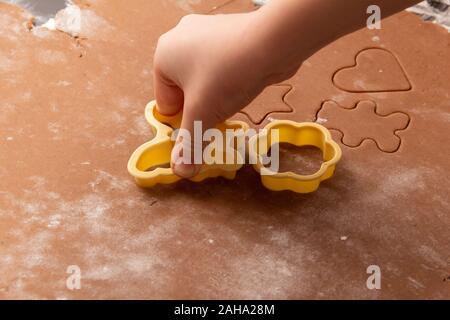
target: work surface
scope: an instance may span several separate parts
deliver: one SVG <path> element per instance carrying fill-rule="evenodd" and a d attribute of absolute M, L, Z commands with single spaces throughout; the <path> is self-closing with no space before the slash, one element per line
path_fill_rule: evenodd
<path fill-rule="evenodd" d="M 318 192 L 308 195 L 270 192 L 262 187 L 257 174 L 248 166 L 240 171 L 234 181 L 216 179 L 197 184 L 183 181 L 175 185 L 143 190 L 137 187 L 126 171 L 128 158 L 135 148 L 151 138 L 151 131 L 144 118 L 144 107 L 152 98 L 152 56 L 158 37 L 187 13 L 234 12 L 254 9 L 248 1 L 196 1 L 99 0 L 75 2 L 82 8 L 82 27 L 76 38 L 70 26 L 62 27 L 67 33 L 31 27 L 29 16 L 17 7 L 0 3 L 0 295 L 5 298 L 350 298 L 450 298 L 450 172 L 450 35 L 445 29 L 422 21 L 411 13 L 401 13 L 383 22 L 382 30 L 363 30 L 341 39 L 310 58 L 293 78 L 280 85 L 270 87 L 236 118 L 259 128 L 275 118 L 302 121 L 316 121 L 330 128 L 343 149 L 343 157 L 334 178 L 322 184 Z M 366 285 L 370 265 L 379 266 L 381 273 L 381 290 L 369 290 Z M 69 290 L 66 285 L 69 270 L 81 270 L 81 290 Z M 299 155 L 290 155 L 289 166 L 302 163 Z"/>

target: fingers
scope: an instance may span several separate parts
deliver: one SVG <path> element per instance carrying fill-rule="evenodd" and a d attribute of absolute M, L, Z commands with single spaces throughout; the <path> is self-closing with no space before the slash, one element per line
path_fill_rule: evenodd
<path fill-rule="evenodd" d="M 203 132 L 208 129 L 215 127 L 220 120 L 219 120 L 207 105 L 207 101 L 206 100 L 200 104 L 194 104 L 187 100 L 184 106 L 182 122 L 177 141 L 172 153 L 172 168 L 177 175 L 184 178 L 191 178 L 200 172 L 203 161 Z"/>
<path fill-rule="evenodd" d="M 178 86 L 165 76 L 163 74 L 158 68 L 155 68 L 154 77 L 154 92 L 157 102 L 157 108 L 160 113 L 167 116 L 176 114 L 181 110 L 183 106 L 184 96 L 183 92 Z"/>

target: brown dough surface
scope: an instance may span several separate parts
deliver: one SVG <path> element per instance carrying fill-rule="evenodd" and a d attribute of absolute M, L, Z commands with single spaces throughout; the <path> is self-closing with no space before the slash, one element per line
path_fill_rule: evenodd
<path fill-rule="evenodd" d="M 143 115 L 144 107 L 152 98 L 152 55 L 158 36 L 177 23 L 180 17 L 191 12 L 231 12 L 252 10 L 251 1 L 97 0 L 77 1 L 83 9 L 86 24 L 77 40 L 64 32 L 27 29 L 30 17 L 17 7 L 0 3 L 0 282 L 0 298 L 370 298 L 450 298 L 450 256 L 449 168 L 450 150 L 450 37 L 446 30 L 424 22 L 410 13 L 401 13 L 385 21 L 382 30 L 356 32 L 328 46 L 309 59 L 295 76 L 281 86 L 267 89 L 264 95 L 235 117 L 260 128 L 275 118 L 330 123 L 335 138 L 343 141 L 343 158 L 334 178 L 322 184 L 318 192 L 310 195 L 271 192 L 263 188 L 256 173 L 249 166 L 239 172 L 236 180 L 213 179 L 199 184 L 183 181 L 175 185 L 143 190 L 137 187 L 126 171 L 127 160 L 136 147 L 152 137 Z M 368 112 L 345 115 L 361 101 L 373 101 L 378 115 L 401 114 L 409 118 L 407 128 L 401 118 L 392 122 Z M 66 288 L 67 267 L 78 264 L 82 273 L 82 289 L 71 291 Z M 382 290 L 368 290 L 366 268 L 371 265 L 379 265 L 382 272 Z M 327 118 L 319 111 L 328 101 Z"/>

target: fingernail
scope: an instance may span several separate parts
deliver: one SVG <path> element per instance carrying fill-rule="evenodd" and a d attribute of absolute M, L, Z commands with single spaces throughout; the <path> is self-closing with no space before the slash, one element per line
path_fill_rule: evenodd
<path fill-rule="evenodd" d="M 178 154 L 174 154 L 174 159 L 172 163 L 172 168 L 176 175 L 177 175 L 183 178 L 190 178 L 196 175 L 198 170 L 198 166 L 194 164 L 186 163 L 184 163 L 182 158 Z"/>
<path fill-rule="evenodd" d="M 197 166 L 193 164 L 186 164 L 180 163 L 182 164 L 174 164 L 173 171 L 174 169 L 175 174 L 176 174 L 181 177 L 186 178 L 191 178 L 197 174 Z"/>

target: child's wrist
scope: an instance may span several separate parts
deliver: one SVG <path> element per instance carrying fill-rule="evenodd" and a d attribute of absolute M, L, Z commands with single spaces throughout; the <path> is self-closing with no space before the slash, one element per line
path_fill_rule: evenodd
<path fill-rule="evenodd" d="M 264 7 L 252 13 L 249 19 L 252 19 L 251 23 L 253 47 L 255 60 L 263 75 L 267 78 L 267 82 L 271 83 L 283 81 L 295 73 L 304 61 L 321 48 L 322 44 L 328 42 L 327 38 L 320 39 L 307 34 L 303 32 L 302 27 L 301 17 L 298 17 L 299 21 L 295 26 L 288 22 L 283 20 L 283 15 L 275 11 Z"/>

